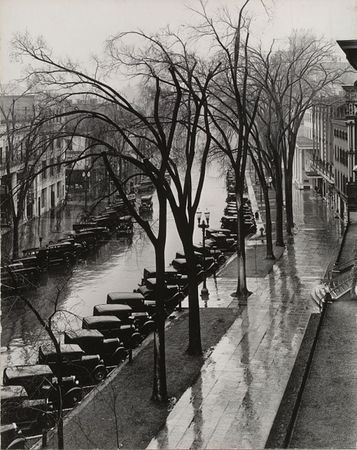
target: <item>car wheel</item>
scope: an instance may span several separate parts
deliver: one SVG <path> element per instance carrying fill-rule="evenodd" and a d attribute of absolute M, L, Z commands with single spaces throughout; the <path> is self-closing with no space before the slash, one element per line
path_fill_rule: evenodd
<path fill-rule="evenodd" d="M 82 389 L 80 387 L 76 387 L 71 389 L 64 395 L 63 404 L 69 407 L 74 407 L 77 403 L 81 401 L 83 397 Z"/>
<path fill-rule="evenodd" d="M 8 449 L 23 449 L 25 448 L 26 440 L 23 438 L 18 438 L 14 440 L 5 448 Z"/>
<path fill-rule="evenodd" d="M 73 264 L 73 259 L 74 259 L 72 255 L 68 253 L 67 253 L 65 254 L 64 255 L 64 260 L 66 265 L 68 266 L 72 264 Z"/>
<path fill-rule="evenodd" d="M 140 333 L 136 332 L 134 332 L 131 336 L 131 340 L 130 338 L 131 343 L 131 347 L 134 348 L 136 347 L 142 342 L 143 338 Z"/>
<path fill-rule="evenodd" d="M 97 382 L 99 383 L 100 382 L 104 379 L 105 379 L 107 375 L 107 371 L 105 367 L 103 366 L 97 366 L 94 370 L 92 374 L 93 379 Z"/>
<path fill-rule="evenodd" d="M 38 423 L 42 430 L 43 429 L 48 429 L 53 428 L 56 424 L 56 416 L 54 412 L 45 412 L 41 414 L 41 415 L 38 419 Z"/>
<path fill-rule="evenodd" d="M 147 320 L 143 325 L 140 330 L 142 334 L 146 336 L 154 330 L 156 325 L 155 326 L 155 322 L 152 320 Z"/>
<path fill-rule="evenodd" d="M 125 348 L 124 347 L 120 347 L 116 349 L 111 359 L 112 359 L 113 364 L 119 364 L 125 360 L 127 356 L 127 352 Z"/>

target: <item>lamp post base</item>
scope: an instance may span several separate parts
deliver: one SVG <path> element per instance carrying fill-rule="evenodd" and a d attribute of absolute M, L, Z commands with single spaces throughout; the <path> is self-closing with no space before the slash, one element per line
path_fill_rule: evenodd
<path fill-rule="evenodd" d="M 201 298 L 203 302 L 204 300 L 204 304 L 206 308 L 207 307 L 207 303 L 209 299 L 209 292 L 207 288 L 207 287 L 204 286 L 201 291 Z"/>

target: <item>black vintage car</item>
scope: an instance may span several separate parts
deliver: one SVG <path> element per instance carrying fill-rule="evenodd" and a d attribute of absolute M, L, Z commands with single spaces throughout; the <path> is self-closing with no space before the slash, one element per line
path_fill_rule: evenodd
<path fill-rule="evenodd" d="M 217 268 L 217 264 L 215 258 L 209 254 L 210 255 L 205 254 L 205 256 L 200 252 L 194 251 L 196 252 L 194 252 L 197 264 L 199 264 L 206 271 L 208 271 L 213 270 Z M 180 252 L 176 252 L 176 259 L 185 259 L 185 254 L 184 254 Z"/>
<path fill-rule="evenodd" d="M 129 349 L 134 348 L 140 344 L 143 338 L 142 337 L 134 325 L 128 325 L 122 324 L 121 320 L 114 316 L 108 315 L 104 315 L 102 316 L 94 316 L 84 317 L 82 323 L 82 328 L 89 330 L 98 330 L 103 334 L 105 338 L 118 338 L 123 344 L 125 348 Z"/>
<path fill-rule="evenodd" d="M 88 222 L 78 222 L 73 224 L 72 227 L 73 231 L 78 232 L 76 231 L 84 230 L 88 228 L 92 228 L 97 226 L 96 222 L 92 221 Z"/>
<path fill-rule="evenodd" d="M 32 266 L 28 265 L 26 267 L 21 259 L 20 259 L 13 262 L 13 263 L 1 268 L 1 292 L 7 294 L 5 293 L 10 293 L 15 289 L 19 289 L 36 288 L 40 280 L 41 274 L 41 269 L 36 265 Z M 33 265 L 33 258 L 31 258 L 31 262 Z"/>
<path fill-rule="evenodd" d="M 103 361 L 99 355 L 86 355 L 84 351 L 77 345 L 65 344 L 61 344 L 61 351 L 62 363 L 59 367 L 57 360 L 57 353 L 52 343 L 47 343 L 49 344 L 40 346 L 38 359 L 40 364 L 48 364 L 57 376 L 60 374 L 64 377 L 69 376 L 75 376 L 82 384 L 97 383 L 103 380 L 107 375 L 107 371 Z"/>
<path fill-rule="evenodd" d="M 125 304 L 102 304 L 94 306 L 93 311 L 93 316 L 113 315 L 121 320 L 123 324 L 133 324 L 137 328 L 139 332 L 142 336 L 146 336 L 156 327 L 154 322 L 147 312 L 134 312 L 132 308 Z"/>
<path fill-rule="evenodd" d="M 117 230 L 116 232 L 118 237 L 129 236 L 129 237 L 133 235 L 133 223 L 132 218 L 129 214 L 125 216 L 121 217 L 118 220 Z"/>
<path fill-rule="evenodd" d="M 150 213 L 154 210 L 153 209 L 152 195 L 145 195 L 147 196 L 142 196 L 140 200 L 139 211 L 140 214 L 145 213 Z"/>
<path fill-rule="evenodd" d="M 187 262 L 186 258 L 176 258 L 171 262 L 172 265 L 179 273 L 183 274 L 187 274 L 192 270 L 189 266 Z M 197 263 L 196 266 L 196 270 L 198 271 L 202 270 L 202 268 L 201 264 Z"/>
<path fill-rule="evenodd" d="M 215 242 L 215 246 L 219 249 L 225 251 L 233 251 L 236 243 L 236 239 L 229 237 L 228 238 L 226 234 L 219 232 L 215 233 L 211 233 L 210 235 L 210 239 L 211 239 Z"/>
<path fill-rule="evenodd" d="M 151 193 L 154 191 L 155 187 L 151 180 L 142 180 L 138 186 L 137 187 L 137 192 L 140 194 Z"/>
<path fill-rule="evenodd" d="M 5 386 L 1 387 L 1 424 L 11 424 L 15 423 L 19 425 L 26 424 L 33 432 L 35 431 L 41 432 L 43 428 L 47 428 L 55 421 L 54 411 L 52 406 L 47 399 L 30 399 L 24 387 L 17 385 L 12 386 Z"/>
<path fill-rule="evenodd" d="M 68 267 L 74 264 L 76 260 L 77 253 L 77 249 L 72 242 L 67 241 L 54 244 L 50 244 L 45 247 L 30 248 L 23 251 L 23 255 L 26 257 L 31 256 L 36 256 L 38 266 L 42 269 L 46 269 L 58 266 L 62 268 Z"/>
<path fill-rule="evenodd" d="M 26 391 L 30 399 L 47 399 L 56 406 L 58 402 L 58 381 L 50 367 L 44 364 L 37 364 L 35 365 L 22 365 L 5 368 L 3 374 L 3 382 L 4 386 L 22 386 Z M 73 407 L 75 403 L 81 400 L 82 396 L 82 391 L 75 377 L 64 377 L 62 383 L 62 396 L 64 407 Z"/>
<path fill-rule="evenodd" d="M 93 307 L 93 316 L 113 315 L 119 318 L 123 324 L 131 324 L 132 322 L 131 316 L 134 310 L 129 306 L 125 304 L 109 305 L 111 304 L 100 304 Z"/>
<path fill-rule="evenodd" d="M 95 248 L 96 248 L 98 239 L 97 235 L 94 231 L 87 228 L 86 229 L 77 231 L 69 236 L 73 237 L 74 241 L 82 246 L 84 250 L 91 250 Z"/>
<path fill-rule="evenodd" d="M 134 292 L 112 292 L 107 294 L 107 304 L 118 304 L 127 305 L 131 307 L 133 311 L 137 312 L 138 311 L 145 311 L 144 302 L 144 296 L 138 293 Z"/>
<path fill-rule="evenodd" d="M 74 344 L 79 345 L 82 350 L 87 354 L 92 354 L 96 355 L 99 354 L 106 366 L 116 365 L 125 360 L 127 356 L 127 352 L 126 350 L 118 338 L 109 338 L 105 339 L 102 333 L 97 330 L 78 329 L 65 332 L 64 339 L 65 344 Z"/>
<path fill-rule="evenodd" d="M 97 226 L 105 227 L 111 230 L 113 230 L 117 225 L 118 221 L 118 217 L 111 214 L 109 214 L 103 213 L 93 218 L 93 219 Z"/>
<path fill-rule="evenodd" d="M 179 284 L 182 279 L 182 274 L 180 273 L 175 269 L 171 266 L 167 266 L 164 273 L 165 281 L 169 284 Z M 152 268 L 145 268 L 143 272 L 143 281 L 149 278 L 156 278 L 156 268 L 154 267 Z"/>
<path fill-rule="evenodd" d="M 1 445 L 3 449 L 25 449 L 26 441 L 16 423 L 11 423 L 9 424 L 0 426 L 1 441 Z"/>

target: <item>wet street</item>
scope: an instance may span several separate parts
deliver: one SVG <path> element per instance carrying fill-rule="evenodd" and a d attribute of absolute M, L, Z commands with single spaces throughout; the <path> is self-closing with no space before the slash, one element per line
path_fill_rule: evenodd
<path fill-rule="evenodd" d="M 240 306 L 230 295 L 236 285 L 236 280 L 228 277 L 226 270 L 215 280 L 209 279 L 208 288 L 211 292 L 209 307 L 224 306 L 238 309 L 239 316 L 223 338 L 206 360 L 200 376 L 193 386 L 187 390 L 172 410 L 163 428 L 151 442 L 148 449 L 167 448 L 215 449 L 230 448 L 264 448 L 268 436 L 298 352 L 311 312 L 317 312 L 317 308 L 311 299 L 310 292 L 323 278 L 328 265 L 339 247 L 340 226 L 326 202 L 309 191 L 295 191 L 295 207 L 296 235 L 287 244 L 286 251 L 266 277 L 248 277 L 248 288 L 254 293 L 248 298 L 247 306 Z"/>
<path fill-rule="evenodd" d="M 287 242 L 286 250 L 268 275 L 248 278 L 248 287 L 253 293 L 248 299 L 247 304 L 241 304 L 230 296 L 236 285 L 235 274 L 222 268 L 215 279 L 209 277 L 207 285 L 211 295 L 208 304 L 212 311 L 216 307 L 232 308 L 232 312 L 237 318 L 217 345 L 207 354 L 199 376 L 177 401 L 174 397 L 167 419 L 160 430 L 147 446 L 152 449 L 183 448 L 199 449 L 246 448 L 264 448 L 294 364 L 311 312 L 317 312 L 317 307 L 311 298 L 310 293 L 314 286 L 318 285 L 339 246 L 341 231 L 332 211 L 322 199 L 315 196 L 313 192 L 295 191 L 297 234 Z M 65 423 L 65 433 L 67 442 L 77 448 L 117 448 L 116 433 L 102 430 L 120 430 L 123 407 L 121 396 L 126 389 L 126 377 L 119 368 L 103 384 L 100 390 L 92 392 L 87 400 L 73 410 Z M 134 382 L 127 384 L 131 396 L 141 398 L 140 386 Z M 117 386 L 114 411 L 119 411 L 117 415 L 113 414 L 112 389 Z M 140 360 L 142 346 L 133 361 Z M 130 408 L 130 401 L 125 401 L 125 408 Z M 234 263 L 233 257 L 226 265 Z M 119 424 L 115 421 L 118 416 Z"/>
<path fill-rule="evenodd" d="M 136 288 L 141 281 L 143 269 L 154 265 L 154 252 L 151 243 L 140 227 L 136 226 L 133 239 L 113 239 L 99 248 L 97 252 L 84 261 L 79 262 L 71 274 L 61 273 L 49 275 L 46 285 L 25 294 L 45 319 L 54 311 L 54 306 L 57 296 L 59 301 L 54 323 L 57 331 L 81 327 L 82 316 L 92 315 L 93 306 L 106 302 L 107 293 L 113 291 L 130 291 Z M 33 315 L 21 301 L 10 297 L 2 300 L 2 348 L 1 361 L 3 366 L 36 362 L 38 347 L 48 337 Z M 38 245 L 38 237 L 43 236 L 43 244 L 56 240 L 66 231 L 70 231 L 81 212 L 77 205 L 66 211 L 62 220 L 45 218 L 23 228 L 22 248 Z M 208 170 L 200 205 L 203 211 L 207 208 L 211 213 L 211 226 L 219 227 L 226 197 L 225 176 L 217 166 L 212 166 Z M 168 231 L 166 251 L 167 266 L 182 247 L 176 231 L 171 212 L 168 214 Z M 157 214 L 157 200 L 154 194 L 154 210 L 151 224 L 155 228 Z M 201 230 L 196 231 L 195 241 L 201 241 Z"/>

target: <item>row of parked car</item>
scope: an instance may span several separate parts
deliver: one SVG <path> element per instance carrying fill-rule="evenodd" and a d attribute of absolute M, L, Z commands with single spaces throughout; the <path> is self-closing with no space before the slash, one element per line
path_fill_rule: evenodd
<path fill-rule="evenodd" d="M 227 172 L 226 179 L 227 195 L 226 202 L 226 206 L 224 210 L 224 214 L 221 219 L 221 223 L 222 229 L 226 229 L 233 233 L 235 233 L 237 229 L 237 225 L 238 215 L 236 199 L 235 188 L 235 181 L 234 174 L 230 171 Z M 251 206 L 251 203 L 248 197 L 243 197 L 243 202 L 242 206 L 244 219 L 243 230 L 245 236 L 256 233 L 257 231 L 256 223 Z"/>
<path fill-rule="evenodd" d="M 41 345 L 39 349 L 37 364 L 17 366 L 5 368 L 3 375 L 1 420 L 5 427 L 14 422 L 28 434 L 38 433 L 54 425 L 59 402 L 59 386 L 61 386 L 63 407 L 71 408 L 82 399 L 89 388 L 102 381 L 113 368 L 131 356 L 132 350 L 139 345 L 155 327 L 157 274 L 155 268 L 145 268 L 141 282 L 135 292 L 111 292 L 107 294 L 106 302 L 94 306 L 92 316 L 83 317 L 80 329 L 66 331 L 61 339 L 59 359 L 56 349 L 52 343 Z M 197 260 L 197 283 L 201 282 L 204 277 L 214 272 L 226 259 L 225 253 L 234 251 L 237 236 L 228 229 L 208 229 L 205 245 L 199 244 L 195 245 L 195 253 Z M 183 252 L 177 252 L 169 267 L 165 268 L 165 288 L 164 307 L 167 316 L 180 304 L 188 292 L 188 275 L 190 268 Z"/>
<path fill-rule="evenodd" d="M 70 267 L 79 259 L 85 257 L 96 249 L 103 243 L 110 239 L 113 233 L 116 233 L 117 237 L 132 237 L 133 233 L 133 219 L 128 213 L 128 209 L 122 201 L 105 208 L 103 212 L 82 222 L 74 223 L 72 231 L 67 233 L 56 242 L 50 241 L 46 246 L 24 249 L 22 257 L 14 260 L 6 266 L 1 268 L 1 290 L 3 295 L 11 293 L 14 288 L 27 288 L 36 287 L 43 280 L 42 273 L 58 269 L 62 270 Z M 130 200 L 135 202 L 136 200 L 134 195 Z"/>

